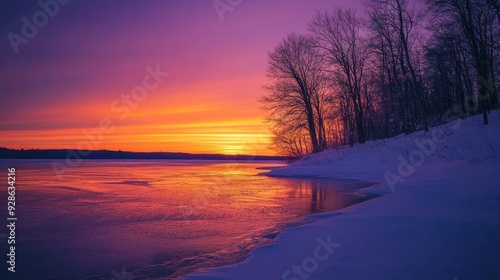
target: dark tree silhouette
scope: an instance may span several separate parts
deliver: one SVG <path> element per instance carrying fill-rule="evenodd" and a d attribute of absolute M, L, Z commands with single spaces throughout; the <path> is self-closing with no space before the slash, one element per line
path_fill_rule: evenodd
<path fill-rule="evenodd" d="M 312 33 L 317 43 L 317 47 L 323 52 L 334 81 L 344 94 L 343 98 L 342 108 L 346 110 L 347 115 L 353 114 L 359 144 L 366 141 L 365 133 L 364 106 L 362 96 L 363 92 L 367 92 L 363 89 L 364 83 L 364 75 L 366 66 L 367 54 L 366 41 L 362 38 L 360 33 L 362 25 L 361 19 L 357 18 L 353 10 L 346 10 L 338 9 L 330 13 L 326 12 L 317 12 L 309 25 L 309 29 Z M 350 129 L 349 122 L 346 120 L 344 124 L 345 129 Z"/>
<path fill-rule="evenodd" d="M 320 151 L 326 147 L 326 138 L 323 107 L 326 99 L 326 88 L 323 84 L 325 80 L 323 70 L 323 59 L 318 50 L 314 47 L 311 37 L 292 33 L 285 37 L 281 43 L 269 54 L 269 66 L 267 70 L 267 75 L 271 82 L 264 87 L 268 94 L 261 99 L 265 109 L 270 113 L 268 120 L 273 124 L 272 129 L 275 137 L 274 143 L 282 148 L 294 147 L 295 152 L 309 151 L 308 146 L 313 153 Z M 309 143 L 301 143 L 305 130 L 309 136 Z"/>

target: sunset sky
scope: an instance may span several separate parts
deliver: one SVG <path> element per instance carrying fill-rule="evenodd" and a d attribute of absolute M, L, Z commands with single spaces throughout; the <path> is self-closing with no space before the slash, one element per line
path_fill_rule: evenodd
<path fill-rule="evenodd" d="M 267 53 L 289 32 L 305 32 L 307 23 L 316 9 L 330 9 L 337 5 L 342 5 L 340 0 L 244 0 L 231 11 L 224 12 L 222 21 L 211 0 L 173 1 L 86 1 L 74 0 L 60 7 L 55 16 L 49 18 L 47 24 L 38 28 L 38 33 L 19 46 L 17 55 L 8 38 L 10 32 L 22 36 L 23 16 L 33 22 L 33 15 L 43 9 L 34 1 L 9 1 L 3 1 L 0 13 L 2 39 L 0 43 L 0 107 L 0 146 L 11 148 L 75 148 L 87 139 L 85 135 L 98 128 L 102 119 L 108 118 L 114 126 L 114 130 L 104 134 L 101 142 L 94 145 L 92 149 L 105 149 L 139 151 L 177 151 L 199 153 L 253 154 L 274 154 L 269 148 L 269 131 L 263 122 L 265 115 L 257 99 L 264 94 L 261 87 L 266 81 L 265 76 Z M 143 85 L 143 78 L 148 74 L 147 67 L 156 68 L 158 64 L 162 72 L 169 72 L 169 76 L 148 93 L 126 117 L 112 109 L 112 104 L 123 95 L 130 95 L 132 88 Z"/>

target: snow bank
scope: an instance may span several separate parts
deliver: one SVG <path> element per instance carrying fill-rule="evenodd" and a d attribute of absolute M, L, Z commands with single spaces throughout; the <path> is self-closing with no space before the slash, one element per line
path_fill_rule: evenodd
<path fill-rule="evenodd" d="M 254 250 L 245 261 L 236 265 L 209 270 L 185 276 L 185 280 L 216 279 L 286 279 L 293 280 L 316 279 L 419 279 L 500 279 L 500 187 L 500 113 L 496 111 L 490 115 L 491 123 L 487 126 L 482 125 L 477 117 L 441 126 L 432 130 L 438 141 L 433 140 L 432 132 L 427 133 L 419 132 L 406 136 L 371 142 L 351 148 L 344 147 L 310 156 L 283 168 L 275 169 L 269 173 L 273 176 L 326 176 L 369 180 L 377 182 L 386 190 L 387 195 L 338 211 L 314 216 L 312 223 L 288 229 L 278 236 L 274 243 Z M 388 173 L 401 177 L 392 187 L 392 193 L 386 178 Z M 424 156 L 418 159 L 419 150 Z M 435 145 L 433 150 L 429 138 Z"/>
<path fill-rule="evenodd" d="M 388 139 L 372 141 L 352 147 L 345 146 L 305 157 L 284 167 L 274 169 L 267 174 L 271 176 L 311 176 L 353 178 L 374 181 L 393 188 L 397 187 L 407 177 L 412 175 L 422 165 L 431 160 L 437 159 L 449 161 L 466 159 L 479 162 L 492 157 L 500 157 L 500 109 L 490 113 L 490 124 L 485 127 L 482 123 L 482 115 L 462 120 L 460 119 L 447 124 L 432 128 L 426 133 L 419 131 L 409 135 L 402 135 Z M 399 176 L 400 180 L 394 181 L 394 176 Z"/>

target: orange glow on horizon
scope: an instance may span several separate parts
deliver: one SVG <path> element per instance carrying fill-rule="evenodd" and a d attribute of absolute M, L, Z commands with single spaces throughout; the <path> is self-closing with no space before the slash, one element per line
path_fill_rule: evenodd
<path fill-rule="evenodd" d="M 74 129 L 51 131 L 39 131 L 35 130 L 27 131 L 15 131 L 4 133 L 2 138 L 3 142 L 7 148 L 25 149 L 29 148 L 42 149 L 84 149 L 97 150 L 101 149 L 130 151 L 137 152 L 179 152 L 196 153 L 227 154 L 234 155 L 238 154 L 259 155 L 275 155 L 274 151 L 269 149 L 270 138 L 270 134 L 249 133 L 245 134 L 237 133 L 224 133 L 158 134 L 138 134 L 140 135 L 114 133 L 108 134 L 102 134 L 102 139 L 100 142 L 98 134 L 94 134 L 95 130 L 89 129 L 80 130 Z M 127 130 L 124 128 L 116 128 L 116 130 Z M 33 139 L 40 139 L 35 144 Z M 63 147 L 58 143 L 66 143 Z"/>
<path fill-rule="evenodd" d="M 178 104 L 170 103 L 168 107 L 162 107 L 154 102 L 145 103 L 136 110 L 131 112 L 129 117 L 123 120 L 111 115 L 108 108 L 101 106 L 86 114 L 89 107 L 82 105 L 83 110 L 56 110 L 58 116 L 48 113 L 31 121 L 29 129 L 9 130 L 3 130 L 0 146 L 4 146 L 8 148 L 25 149 L 33 148 L 42 149 L 87 149 L 96 150 L 101 149 L 140 152 L 177 152 L 223 154 L 276 155 L 269 147 L 271 137 L 267 125 L 263 123 L 262 112 L 255 105 L 233 111 L 220 109 L 220 107 L 230 107 L 230 105 L 222 105 L 215 102 L 211 104 Z M 109 133 L 102 133 L 102 140 L 96 141 L 100 121 L 104 118 L 110 118 L 115 129 Z M 6 124 L 13 127 L 22 126 L 22 122 L 17 121 Z M 54 128 L 46 124 L 58 121 L 59 128 Z M 89 137 L 95 141 L 88 141 Z"/>

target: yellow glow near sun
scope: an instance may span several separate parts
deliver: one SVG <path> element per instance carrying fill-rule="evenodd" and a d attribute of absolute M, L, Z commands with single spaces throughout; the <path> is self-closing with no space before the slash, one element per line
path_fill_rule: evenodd
<path fill-rule="evenodd" d="M 240 145 L 229 145 L 227 146 L 221 147 L 221 153 L 226 154 L 232 155 L 241 154 L 245 154 L 244 148 Z"/>

